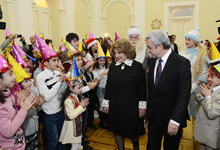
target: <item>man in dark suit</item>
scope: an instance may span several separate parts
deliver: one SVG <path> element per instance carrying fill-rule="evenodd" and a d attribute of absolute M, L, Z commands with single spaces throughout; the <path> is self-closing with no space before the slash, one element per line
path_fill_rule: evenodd
<path fill-rule="evenodd" d="M 186 121 L 189 117 L 187 109 L 190 97 L 191 85 L 191 79 L 190 62 L 185 58 L 177 54 L 171 50 L 170 46 L 170 42 L 168 37 L 162 30 L 156 30 L 151 32 L 146 39 L 147 46 L 147 50 L 152 56 L 148 62 L 149 66 L 148 79 L 149 93 L 149 97 L 147 103 L 148 134 L 148 139 L 147 150 L 160 150 L 162 138 L 164 137 L 164 150 L 178 150 L 180 139 L 182 133 L 182 129 L 187 126 Z"/>
<path fill-rule="evenodd" d="M 34 35 L 30 37 L 30 40 L 31 44 L 27 44 L 25 40 L 24 36 L 22 36 L 20 41 L 22 42 L 22 50 L 26 52 L 29 56 L 33 57 L 33 52 L 31 51 L 33 51 L 36 40 L 36 38 Z"/>
<path fill-rule="evenodd" d="M 174 34 L 170 36 L 170 41 L 171 49 L 178 54 L 178 47 L 176 43 L 174 43 L 176 39 L 176 34 L 175 36 Z"/>

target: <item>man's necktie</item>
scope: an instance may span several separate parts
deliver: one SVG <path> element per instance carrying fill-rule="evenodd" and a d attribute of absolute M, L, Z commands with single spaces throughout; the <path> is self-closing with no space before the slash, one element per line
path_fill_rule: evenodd
<path fill-rule="evenodd" d="M 162 64 L 162 59 L 159 59 L 159 62 L 157 68 L 155 82 L 155 84 L 156 88 L 159 82 L 162 71 L 162 66 L 161 62 Z"/>

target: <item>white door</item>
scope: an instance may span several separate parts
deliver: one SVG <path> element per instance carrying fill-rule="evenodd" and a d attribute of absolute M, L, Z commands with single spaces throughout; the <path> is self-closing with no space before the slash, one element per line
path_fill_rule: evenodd
<path fill-rule="evenodd" d="M 36 6 L 33 10 L 33 18 L 35 33 L 40 34 L 38 33 L 43 32 L 44 34 L 45 39 L 49 38 L 50 40 L 52 37 L 51 28 L 51 24 L 50 9 L 45 7 Z"/>
<path fill-rule="evenodd" d="M 199 2 L 176 2 L 172 3 L 165 3 L 165 7 L 164 14 L 165 14 L 164 19 L 164 27 L 165 31 L 168 32 L 169 35 L 175 34 L 176 35 L 176 39 L 175 43 L 178 45 L 179 51 L 181 51 L 185 49 L 185 40 L 184 35 L 188 32 L 196 27 L 197 27 L 198 23 L 199 9 Z"/>
<path fill-rule="evenodd" d="M 193 19 L 191 18 L 186 18 L 184 19 L 170 19 L 169 22 L 169 29 L 168 31 L 169 35 L 174 34 L 176 35 L 176 40 L 175 42 L 178 46 L 179 53 L 182 49 L 183 51 L 186 47 L 185 46 L 185 42 L 184 35 L 188 32 L 193 29 L 194 25 L 193 24 Z"/>

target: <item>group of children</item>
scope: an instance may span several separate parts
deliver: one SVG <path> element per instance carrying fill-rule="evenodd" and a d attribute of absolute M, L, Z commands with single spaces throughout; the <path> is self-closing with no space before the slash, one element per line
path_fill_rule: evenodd
<path fill-rule="evenodd" d="M 73 33 L 69 33 L 66 37 L 65 50 L 58 54 L 49 46 L 36 33 L 35 37 L 36 43 L 33 49 L 33 56 L 36 58 L 34 68 L 29 67 L 27 64 L 32 59 L 28 60 L 27 55 L 22 55 L 23 51 L 16 45 L 9 47 L 0 55 L 0 149 L 8 150 L 12 149 L 16 150 L 38 150 L 40 145 L 39 140 L 39 121 L 43 123 L 43 139 L 44 149 L 53 150 L 57 149 L 62 150 L 68 149 L 66 144 L 71 144 L 71 150 L 86 149 L 93 149 L 88 144 L 85 133 L 87 124 L 92 128 L 96 128 L 93 123 L 94 119 L 94 111 L 97 104 L 99 108 L 100 127 L 105 128 L 106 116 L 102 111 L 102 103 L 104 96 L 108 70 L 112 60 L 109 50 L 105 53 L 102 49 L 100 43 L 94 38 L 88 39 L 86 43 L 87 51 L 82 51 L 78 50 L 79 44 L 79 38 L 77 34 Z M 214 149 L 220 149 L 220 54 L 216 52 L 209 66 L 205 48 L 200 42 L 199 28 L 190 32 L 185 36 L 187 49 L 179 54 L 190 60 L 192 68 L 192 88 L 189 109 L 190 114 L 196 119 L 194 133 L 194 138 L 201 143 L 201 149 L 205 150 Z"/>
<path fill-rule="evenodd" d="M 15 48 L 10 46 L 0 56 L 0 132 L 0 148 L 5 150 L 16 149 L 36 150 L 40 149 L 39 136 L 39 125 L 42 121 L 43 126 L 42 131 L 42 136 L 44 149 L 53 150 L 57 149 L 64 150 L 69 148 L 67 144 L 71 144 L 71 150 L 86 149 L 92 149 L 85 136 L 87 121 L 92 127 L 94 118 L 94 112 L 96 105 L 101 106 L 104 95 L 105 87 L 109 65 L 107 59 L 106 55 L 103 51 L 99 42 L 93 39 L 85 45 L 93 51 L 85 53 L 78 50 L 79 42 L 78 34 L 71 33 L 66 36 L 65 50 L 60 54 L 55 53 L 51 47 L 47 45 L 45 41 L 36 34 L 35 37 L 36 43 L 33 51 L 35 59 L 29 59 L 35 61 L 34 69 L 25 64 L 24 58 L 28 56 L 27 54 L 23 57 L 19 54 L 24 52 L 19 47 Z M 100 126 L 105 128 L 105 119 L 100 106 L 99 110 Z M 85 58 L 88 53 L 92 56 L 87 61 Z M 65 69 L 62 64 L 69 64 Z M 62 55 L 65 59 L 58 59 Z M 111 57 L 107 58 L 111 61 Z"/>

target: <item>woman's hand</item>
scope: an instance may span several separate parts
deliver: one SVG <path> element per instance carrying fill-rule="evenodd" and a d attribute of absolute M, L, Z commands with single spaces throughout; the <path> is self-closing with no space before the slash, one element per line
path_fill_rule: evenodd
<path fill-rule="evenodd" d="M 146 113 L 146 109 L 139 109 L 139 118 L 140 118 L 144 117 Z"/>
<path fill-rule="evenodd" d="M 35 102 L 35 96 L 31 94 L 27 97 L 27 98 L 22 100 L 20 103 L 21 108 L 26 110 L 27 111 L 30 109 Z"/>
<path fill-rule="evenodd" d="M 103 112 L 105 113 L 109 113 L 109 107 L 103 107 Z"/>

